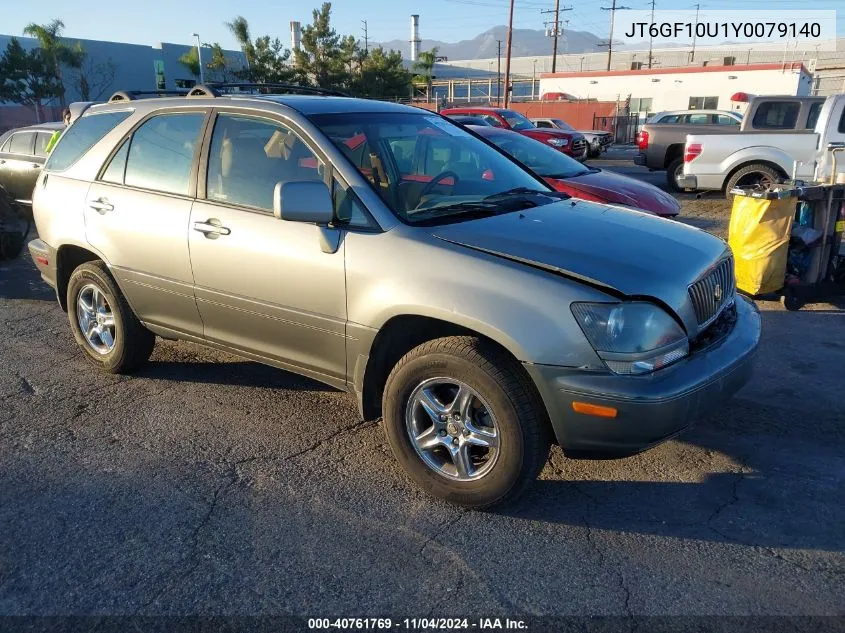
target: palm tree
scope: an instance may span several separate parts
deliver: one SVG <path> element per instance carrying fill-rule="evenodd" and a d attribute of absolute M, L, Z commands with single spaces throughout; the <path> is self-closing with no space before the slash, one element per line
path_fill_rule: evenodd
<path fill-rule="evenodd" d="M 233 21 L 224 23 L 238 42 L 247 60 L 247 69 L 246 78 L 251 81 L 251 70 L 255 62 L 255 47 L 252 41 L 248 23 L 244 17 L 240 16 L 236 16 Z"/>
<path fill-rule="evenodd" d="M 436 47 L 428 51 L 419 52 L 418 58 L 413 65 L 413 70 L 420 72 L 426 83 L 427 89 L 427 99 L 430 100 L 432 89 L 433 70 L 437 58 L 438 48 Z"/>
<path fill-rule="evenodd" d="M 62 79 L 61 68 L 63 64 L 72 68 L 80 68 L 85 55 L 84 50 L 79 44 L 74 49 L 61 40 L 62 32 L 65 26 L 61 19 L 54 19 L 49 24 L 41 25 L 30 23 L 23 30 L 24 34 L 35 38 L 39 41 L 39 45 L 45 58 L 52 68 L 55 78 L 61 86 L 61 101 L 64 105 L 64 95 L 65 91 Z"/>

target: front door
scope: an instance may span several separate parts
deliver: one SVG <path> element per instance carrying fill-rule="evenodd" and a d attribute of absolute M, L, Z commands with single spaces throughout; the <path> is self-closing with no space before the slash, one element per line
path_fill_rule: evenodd
<path fill-rule="evenodd" d="M 323 163 L 290 127 L 272 119 L 220 112 L 214 125 L 208 154 L 204 201 L 198 199 L 191 211 L 189 242 L 197 302 L 204 325 L 205 337 L 314 375 L 338 381 L 346 380 L 345 337 L 346 314 L 344 252 L 342 240 L 337 252 L 325 253 L 320 246 L 320 229 L 316 225 L 278 220 L 273 214 L 273 190 L 279 181 L 324 179 Z"/>
<path fill-rule="evenodd" d="M 143 122 L 120 147 L 98 180 L 89 187 L 85 210 L 86 235 L 90 244 L 104 255 L 129 302 L 142 321 L 197 336 L 202 336 L 202 327 L 193 292 L 193 279 L 188 248 L 188 226 L 195 191 L 196 157 L 207 112 L 195 111 L 158 114 Z"/>

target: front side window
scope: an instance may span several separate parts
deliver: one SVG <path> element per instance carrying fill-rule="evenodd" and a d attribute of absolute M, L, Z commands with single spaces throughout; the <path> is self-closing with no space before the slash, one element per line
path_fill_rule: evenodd
<path fill-rule="evenodd" d="M 33 155 L 35 132 L 20 132 L 12 135 L 8 153 L 24 155 Z"/>
<path fill-rule="evenodd" d="M 540 204 L 534 199 L 543 198 L 542 203 L 552 202 L 551 198 L 533 193 L 546 194 L 550 191 L 548 187 L 519 166 L 462 128 L 439 117 L 422 113 L 315 114 L 310 118 L 332 141 L 370 184 L 384 202 L 401 220 L 412 224 L 454 221 L 472 214 L 492 214 L 514 210 L 517 203 L 494 202 L 490 199 L 502 200 L 511 194 L 533 197 L 523 208 Z"/>
<path fill-rule="evenodd" d="M 800 108 L 800 103 L 792 101 L 768 101 L 760 104 L 752 119 L 752 124 L 755 129 L 795 129 Z"/>
<path fill-rule="evenodd" d="M 40 157 L 47 157 L 47 147 L 52 136 L 52 133 L 48 132 L 38 132 L 36 136 L 35 142 L 34 155 Z"/>
<path fill-rule="evenodd" d="M 49 156 L 45 168 L 52 171 L 61 171 L 69 168 L 109 132 L 131 115 L 131 111 L 119 111 L 102 113 L 86 114 L 74 122 L 64 133 Z"/>
<path fill-rule="evenodd" d="M 190 177 L 196 148 L 206 113 L 196 113 L 171 113 L 154 116 L 142 124 L 132 135 L 127 156 L 124 183 L 129 186 L 182 195 L 189 195 L 191 188 Z"/>
<path fill-rule="evenodd" d="M 523 115 L 514 111 L 507 110 L 500 113 L 512 130 L 529 130 L 535 127 L 529 119 Z"/>
<path fill-rule="evenodd" d="M 324 166 L 322 162 L 294 132 L 280 123 L 266 119 L 230 114 L 221 114 L 216 119 L 209 156 L 206 186 L 207 199 L 272 211 L 274 190 L 277 183 L 286 181 L 323 180 Z"/>

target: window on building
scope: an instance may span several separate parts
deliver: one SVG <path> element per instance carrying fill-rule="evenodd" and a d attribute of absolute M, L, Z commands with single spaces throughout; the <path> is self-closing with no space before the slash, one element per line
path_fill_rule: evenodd
<path fill-rule="evenodd" d="M 712 96 L 710 97 L 690 97 L 689 102 L 688 109 L 716 109 L 718 106 L 718 96 Z"/>
<path fill-rule="evenodd" d="M 134 132 L 130 142 L 124 180 L 126 185 L 168 193 L 187 195 L 190 191 L 190 176 L 196 147 L 205 117 L 205 113 L 172 113 L 159 115 L 151 118 Z"/>
<path fill-rule="evenodd" d="M 800 109 L 800 103 L 793 101 L 771 101 L 761 103 L 753 117 L 752 124 L 753 128 L 758 129 L 794 129 L 796 125 L 798 116 Z"/>
<path fill-rule="evenodd" d="M 166 78 L 164 72 L 164 64 L 163 60 L 153 60 L 154 68 L 157 90 L 166 90 Z"/>
<path fill-rule="evenodd" d="M 265 119 L 221 113 L 215 124 L 208 161 L 207 190 L 207 199 L 272 211 L 274 190 L 277 183 L 286 181 L 323 180 L 323 163 L 293 131 L 279 123 Z"/>
<path fill-rule="evenodd" d="M 109 132 L 132 114 L 127 111 L 120 111 L 87 115 L 76 120 L 72 126 L 66 130 L 51 153 L 45 166 L 46 170 L 60 171 L 70 167 Z"/>
<path fill-rule="evenodd" d="M 632 98 L 630 101 L 630 112 L 635 113 L 647 113 L 651 111 L 652 107 L 652 98 Z"/>

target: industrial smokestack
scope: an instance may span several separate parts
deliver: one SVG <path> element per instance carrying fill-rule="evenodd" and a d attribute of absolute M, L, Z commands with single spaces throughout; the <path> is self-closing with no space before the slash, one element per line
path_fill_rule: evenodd
<path fill-rule="evenodd" d="M 411 51 L 411 61 L 417 61 L 421 41 L 419 35 L 419 14 L 414 14 L 410 16 L 411 20 L 411 35 L 410 39 Z"/>
<path fill-rule="evenodd" d="M 301 23 L 298 21 L 290 21 L 291 37 L 291 50 L 299 50 L 301 42 Z"/>

